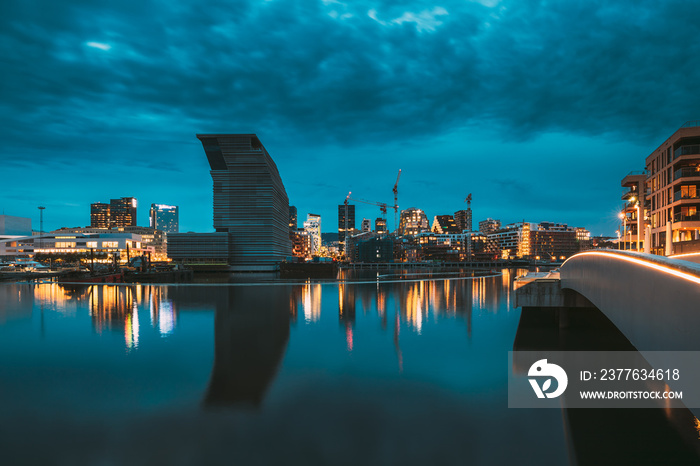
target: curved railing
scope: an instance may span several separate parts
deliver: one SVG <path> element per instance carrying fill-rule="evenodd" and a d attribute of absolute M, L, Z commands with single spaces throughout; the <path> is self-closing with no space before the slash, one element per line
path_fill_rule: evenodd
<path fill-rule="evenodd" d="M 561 287 L 574 290 L 584 296 L 606 315 L 625 335 L 636 348 L 643 351 L 684 350 L 700 350 L 700 265 L 686 261 L 647 254 L 614 250 L 585 251 L 571 257 L 560 267 Z"/>

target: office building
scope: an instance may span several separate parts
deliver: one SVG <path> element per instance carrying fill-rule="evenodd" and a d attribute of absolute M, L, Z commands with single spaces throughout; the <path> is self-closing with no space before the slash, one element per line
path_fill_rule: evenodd
<path fill-rule="evenodd" d="M 420 209 L 414 207 L 401 211 L 400 219 L 399 232 L 400 236 L 410 235 L 414 236 L 421 232 L 428 231 L 430 230 L 428 220 L 426 214 Z"/>
<path fill-rule="evenodd" d="M 148 250 L 152 252 L 152 260 L 167 260 L 167 254 L 165 234 L 161 231 L 148 227 L 131 226 L 117 229 L 111 229 L 106 231 L 102 228 L 95 228 L 91 227 L 81 228 L 70 228 L 66 227 L 56 230 L 50 233 L 59 235 L 80 234 L 86 235 L 107 233 L 129 233 L 138 235 L 143 249 Z"/>
<path fill-rule="evenodd" d="M 229 234 L 226 232 L 204 233 L 190 233 L 172 233 L 167 235 L 168 241 L 168 255 L 173 261 L 195 265 L 227 265 L 229 262 Z"/>
<path fill-rule="evenodd" d="M 289 203 L 287 194 L 275 163 L 255 134 L 198 134 L 210 165 L 213 184 L 213 224 L 216 232 L 229 234 L 229 263 L 233 271 L 258 271 L 275 270 L 280 262 L 291 255 L 291 242 L 289 236 Z"/>
<path fill-rule="evenodd" d="M 321 216 L 316 214 L 307 213 L 307 219 L 304 223 L 304 230 L 307 232 L 311 239 L 311 255 L 319 255 L 321 250 L 322 241 L 321 240 Z"/>
<path fill-rule="evenodd" d="M 31 236 L 32 232 L 31 222 L 31 218 L 27 218 L 5 215 L 0 215 L 0 237 L 21 236 Z"/>
<path fill-rule="evenodd" d="M 103 203 L 95 203 L 91 204 L 90 217 L 90 227 L 106 229 L 121 228 L 129 226 L 136 226 L 137 220 L 137 200 L 132 197 L 123 197 L 118 199 L 111 199 L 109 204 Z"/>
<path fill-rule="evenodd" d="M 91 203 L 90 220 L 90 227 L 95 228 L 108 229 L 111 227 L 110 222 L 110 205 L 106 203 Z"/>
<path fill-rule="evenodd" d="M 159 230 L 167 234 L 170 233 L 179 233 L 179 210 L 178 206 L 159 204 L 152 204 L 149 212 L 150 222 L 150 227 L 154 229 Z"/>
<path fill-rule="evenodd" d="M 472 212 L 471 208 L 464 210 L 460 210 L 454 213 L 454 221 L 459 231 L 459 232 L 468 231 L 472 231 Z"/>
<path fill-rule="evenodd" d="M 346 238 L 346 228 L 348 236 L 355 228 L 355 205 L 349 204 L 338 205 L 338 230 L 339 250 L 344 253 Z"/>
<path fill-rule="evenodd" d="M 84 258 L 92 256 L 99 262 L 112 263 L 116 261 L 124 263 L 129 255 L 132 257 L 143 254 L 152 254 L 156 251 L 151 247 L 144 247 L 140 235 L 132 233 L 120 232 L 105 232 L 99 228 L 100 233 L 77 233 L 60 230 L 42 235 L 30 236 L 0 240 L 0 256 L 11 257 L 33 257 L 37 254 L 58 256 L 65 255 L 80 255 Z"/>
<path fill-rule="evenodd" d="M 131 226 L 136 226 L 137 222 L 137 200 L 132 197 L 123 197 L 119 199 L 110 199 L 110 220 L 111 228 L 121 228 Z"/>

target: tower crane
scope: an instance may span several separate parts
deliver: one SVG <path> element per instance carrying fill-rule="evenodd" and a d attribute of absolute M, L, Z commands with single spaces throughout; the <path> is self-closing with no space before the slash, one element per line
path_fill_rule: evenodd
<path fill-rule="evenodd" d="M 379 206 L 382 214 L 382 218 L 386 221 L 386 217 L 388 205 L 385 203 L 370 201 L 364 199 L 356 198 L 351 198 L 349 193 L 347 198 L 346 199 L 346 206 L 347 204 L 347 200 L 351 200 L 357 202 L 359 202 L 371 205 Z"/>
<path fill-rule="evenodd" d="M 395 227 L 394 232 L 398 229 L 397 219 L 398 215 L 398 185 L 401 173 L 401 169 L 399 169 L 397 177 L 395 184 L 393 188 L 394 200 L 394 204 L 393 208 L 395 213 Z"/>

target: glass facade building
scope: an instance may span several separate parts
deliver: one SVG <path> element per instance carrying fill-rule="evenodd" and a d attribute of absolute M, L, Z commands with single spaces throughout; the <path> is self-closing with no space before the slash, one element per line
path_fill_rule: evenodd
<path fill-rule="evenodd" d="M 178 206 L 159 204 L 151 204 L 149 215 L 150 219 L 150 227 L 167 233 L 179 233 L 179 210 Z"/>

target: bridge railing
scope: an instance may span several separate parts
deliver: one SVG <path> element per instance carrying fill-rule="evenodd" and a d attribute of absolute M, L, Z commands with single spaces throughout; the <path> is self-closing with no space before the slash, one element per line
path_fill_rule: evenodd
<path fill-rule="evenodd" d="M 560 268 L 561 285 L 563 289 L 572 289 L 586 297 L 617 326 L 637 349 L 650 351 L 677 350 L 700 350 L 700 264 L 648 254 L 615 250 L 585 251 L 571 257 Z"/>

